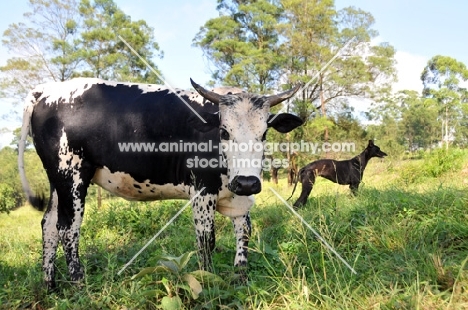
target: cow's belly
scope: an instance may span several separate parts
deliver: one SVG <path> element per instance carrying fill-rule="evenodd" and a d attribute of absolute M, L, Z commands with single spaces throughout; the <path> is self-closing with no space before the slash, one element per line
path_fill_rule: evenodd
<path fill-rule="evenodd" d="M 121 172 L 111 172 L 108 168 L 104 167 L 96 170 L 95 174 L 92 180 L 93 183 L 97 184 L 108 191 L 116 195 L 129 200 L 139 200 L 144 201 L 153 200 L 176 199 L 189 199 L 190 186 L 183 184 L 174 185 L 170 183 L 162 185 L 153 184 L 146 180 L 143 182 L 136 181 L 132 176 L 127 173 Z"/>

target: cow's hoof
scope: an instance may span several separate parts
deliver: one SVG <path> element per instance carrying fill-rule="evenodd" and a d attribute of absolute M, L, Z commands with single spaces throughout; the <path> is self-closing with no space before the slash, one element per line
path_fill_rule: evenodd
<path fill-rule="evenodd" d="M 82 265 L 78 262 L 72 262 L 71 264 L 70 262 L 69 269 L 71 282 L 79 282 L 84 279 L 84 269 Z"/>
<path fill-rule="evenodd" d="M 247 267 L 238 267 L 237 271 L 234 275 L 233 278 L 233 283 L 234 283 L 238 285 L 247 285 L 248 283 L 248 278 Z"/>
<path fill-rule="evenodd" d="M 79 280 L 75 281 L 70 281 L 70 284 L 76 289 L 80 290 L 85 287 L 84 281 L 82 280 Z"/>
<path fill-rule="evenodd" d="M 56 283 L 53 279 L 52 281 L 45 281 L 45 286 L 47 290 L 47 293 L 52 293 L 57 292 L 57 288 Z"/>

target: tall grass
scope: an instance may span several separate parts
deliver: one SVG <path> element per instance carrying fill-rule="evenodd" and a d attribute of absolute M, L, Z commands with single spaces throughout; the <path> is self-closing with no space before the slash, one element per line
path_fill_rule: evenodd
<path fill-rule="evenodd" d="M 178 295 L 185 309 L 468 309 L 468 195 L 466 188 L 468 177 L 466 156 L 461 154 L 457 169 L 444 169 L 435 177 L 427 173 L 411 182 L 406 174 L 407 165 L 431 166 L 431 159 L 425 158 L 413 161 L 372 160 L 367 169 L 358 196 L 351 196 L 348 188 L 321 179 L 317 181 L 307 204 L 297 212 L 357 271 L 356 276 L 308 230 L 267 188 L 272 187 L 284 197 L 288 197 L 291 190 L 282 179 L 278 185 L 265 182 L 252 213 L 253 229 L 249 254 L 249 282 L 245 285 L 237 281 L 232 263 L 235 252 L 235 242 L 230 221 L 222 216 L 216 216 L 217 247 L 213 257 L 214 272 L 221 280 L 204 282 L 201 294 L 196 299 L 184 289 L 179 278 L 170 273 L 150 273 L 138 279 L 130 279 L 145 267 L 158 265 L 158 258 L 167 254 L 178 256 L 196 249 L 191 211 L 187 210 L 119 276 L 118 271 L 183 205 L 185 201 L 131 203 L 118 199 L 108 200 L 100 210 L 90 197 L 81 236 L 81 255 L 87 274 L 85 282 L 80 286 L 70 285 L 62 251 L 56 257 L 60 290 L 48 294 L 42 286 L 40 230 L 41 214 L 27 207 L 0 216 L 0 307 L 5 309 L 44 308 L 69 309 L 154 309 L 168 306 L 161 301 L 169 294 L 165 287 L 171 288 L 171 295 Z M 199 270 L 197 259 L 193 256 L 183 273 Z"/>

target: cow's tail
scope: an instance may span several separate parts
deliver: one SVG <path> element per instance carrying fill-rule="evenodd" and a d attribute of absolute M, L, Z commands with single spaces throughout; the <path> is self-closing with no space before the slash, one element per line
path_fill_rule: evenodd
<path fill-rule="evenodd" d="M 18 163 L 19 173 L 22 185 L 23 191 L 25 192 L 28 202 L 35 208 L 41 211 L 43 211 L 45 207 L 44 198 L 44 194 L 35 195 L 31 189 L 25 173 L 24 164 L 24 155 L 26 144 L 27 137 L 30 131 L 31 120 L 34 104 L 39 97 L 43 93 L 35 91 L 31 91 L 26 98 L 26 104 L 23 115 L 23 119 L 20 140 L 18 144 Z"/>
<path fill-rule="evenodd" d="M 297 184 L 302 173 L 304 169 L 305 168 L 301 168 L 295 176 L 294 185 L 294 187 L 292 192 L 290 196 L 287 200 L 288 202 L 291 199 L 294 194 L 295 190 L 296 190 Z"/>

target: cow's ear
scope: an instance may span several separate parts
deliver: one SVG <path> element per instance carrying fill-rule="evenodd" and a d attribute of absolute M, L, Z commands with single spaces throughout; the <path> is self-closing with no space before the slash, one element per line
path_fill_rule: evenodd
<path fill-rule="evenodd" d="M 219 128 L 220 124 L 219 116 L 218 113 L 209 113 L 203 112 L 205 113 L 199 113 L 198 115 L 194 114 L 191 115 L 188 120 L 188 124 L 193 128 L 201 132 L 207 132 L 212 129 L 215 128 Z"/>
<path fill-rule="evenodd" d="M 283 113 L 279 114 L 272 114 L 269 116 L 268 123 L 268 127 L 274 128 L 276 130 L 281 133 L 285 133 L 289 132 L 299 126 L 303 124 L 303 122 L 301 118 L 292 114 L 286 113 Z"/>

